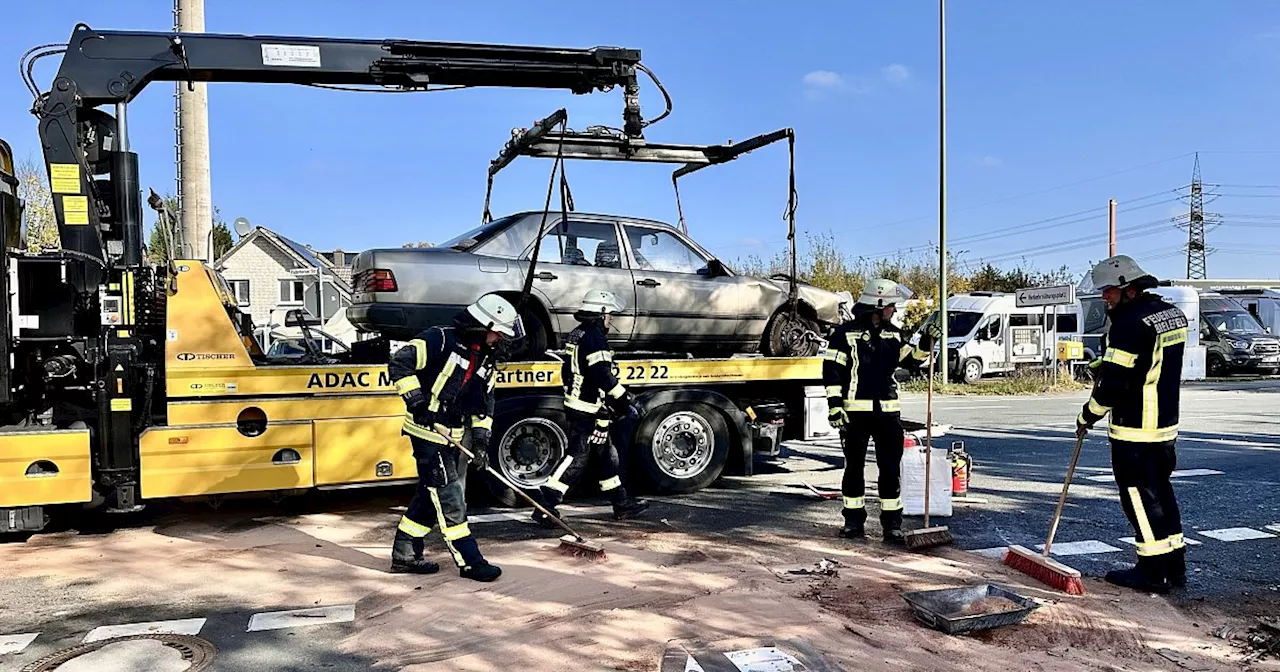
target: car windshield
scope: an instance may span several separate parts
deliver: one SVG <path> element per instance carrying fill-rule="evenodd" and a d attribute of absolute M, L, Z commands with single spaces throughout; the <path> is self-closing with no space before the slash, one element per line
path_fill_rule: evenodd
<path fill-rule="evenodd" d="M 967 311 L 956 311 L 948 310 L 948 338 L 966 336 L 972 332 L 982 316 L 982 313 Z M 933 324 L 938 324 L 938 312 L 934 311 L 929 317 L 926 323 Z"/>
<path fill-rule="evenodd" d="M 1264 330 L 1255 318 L 1246 311 L 1226 311 L 1207 314 L 1206 319 L 1214 328 L 1220 332 L 1235 334 L 1265 334 Z"/>
<path fill-rule="evenodd" d="M 524 228 L 509 226 L 522 218 L 520 214 L 496 219 L 488 224 L 477 227 L 442 243 L 438 247 L 463 251 L 472 251 L 485 242 L 500 236 L 510 235 L 509 228 Z"/>

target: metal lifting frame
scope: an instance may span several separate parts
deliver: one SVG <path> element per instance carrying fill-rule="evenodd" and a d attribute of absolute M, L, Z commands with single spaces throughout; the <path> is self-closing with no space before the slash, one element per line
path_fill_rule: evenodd
<path fill-rule="evenodd" d="M 797 194 L 795 183 L 795 132 L 791 127 L 755 136 L 742 142 L 719 145 L 698 145 L 655 143 L 608 128 L 596 127 L 584 132 L 556 132 L 554 127 L 566 124 L 566 112 L 561 109 L 527 129 L 517 129 L 489 167 L 483 219 L 486 223 L 492 218 L 489 209 L 494 176 L 520 156 L 540 158 L 641 162 L 652 163 L 684 164 L 671 173 L 681 232 L 689 234 L 679 195 L 679 178 L 707 167 L 726 163 L 752 151 L 785 139 L 789 149 L 789 199 L 784 217 L 788 222 L 789 255 L 791 270 L 789 280 L 789 298 L 793 313 L 797 308 L 795 217 Z"/>

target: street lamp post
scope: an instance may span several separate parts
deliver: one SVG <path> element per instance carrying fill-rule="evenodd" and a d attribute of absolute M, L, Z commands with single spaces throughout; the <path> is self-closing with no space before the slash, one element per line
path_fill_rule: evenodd
<path fill-rule="evenodd" d="M 940 132 L 939 161 L 939 273 L 938 293 L 940 326 L 942 333 L 938 356 L 940 360 L 941 382 L 946 385 L 949 375 L 947 295 L 948 263 L 946 241 L 946 107 L 945 84 L 946 77 L 945 54 L 945 0 L 939 0 L 939 128 Z"/>

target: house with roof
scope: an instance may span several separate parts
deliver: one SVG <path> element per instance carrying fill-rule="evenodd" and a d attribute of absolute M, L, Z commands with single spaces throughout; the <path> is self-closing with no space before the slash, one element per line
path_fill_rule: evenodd
<path fill-rule="evenodd" d="M 297 329 L 285 327 L 284 316 L 291 310 L 304 310 L 311 325 L 348 345 L 357 339 L 357 332 L 345 318 L 346 308 L 351 304 L 350 265 L 342 268 L 325 255 L 265 227 L 257 226 L 242 238 L 214 264 L 227 281 L 241 310 L 251 316 L 256 327 L 259 342 L 265 350 L 276 340 L 298 337 Z M 325 349 L 330 350 L 333 344 L 325 343 Z"/>

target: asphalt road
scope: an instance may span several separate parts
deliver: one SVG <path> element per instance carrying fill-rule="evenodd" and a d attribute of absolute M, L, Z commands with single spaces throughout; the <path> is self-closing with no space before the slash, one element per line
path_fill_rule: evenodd
<path fill-rule="evenodd" d="M 159 628 L 196 633 L 218 646 L 218 669 L 370 669 L 370 660 L 349 643 L 361 622 L 382 608 L 373 596 L 388 584 L 379 578 L 397 516 L 408 496 L 404 490 L 333 492 L 281 509 L 265 502 L 230 503 L 215 513 L 200 503 L 161 507 L 115 528 L 80 525 L 0 547 L 0 662 L 0 670 L 18 670 L 39 657 L 80 643 L 101 627 L 164 622 Z M 1198 542 L 1189 552 L 1190 585 L 1171 598 L 1192 611 L 1205 606 L 1250 616 L 1276 612 L 1280 599 L 1280 382 L 1205 383 L 1184 388 L 1177 485 L 1187 537 Z M 961 549 L 994 553 L 1007 544 L 1042 544 L 1071 451 L 1074 420 L 1085 394 L 1047 397 L 939 397 L 934 419 L 953 428 L 938 444 L 960 439 L 976 462 L 968 501 L 955 503 L 953 516 L 945 520 Z M 749 544 L 756 533 L 832 537 L 840 525 L 839 502 L 816 497 L 802 484 L 837 487 L 844 464 L 836 440 L 790 443 L 780 458 L 758 463 L 755 476 L 727 478 L 695 495 L 656 498 L 646 519 L 613 523 L 597 501 L 580 501 L 567 520 L 586 534 L 659 534 L 669 529 L 701 535 L 709 546 Z M 1109 453 L 1104 430 L 1096 430 L 1086 443 L 1054 549 L 1066 554 L 1085 541 L 1084 552 L 1058 557 L 1091 577 L 1133 560 L 1133 547 L 1120 539 L 1133 536 L 1109 479 Z M 474 510 L 471 526 L 489 553 L 548 534 L 528 523 L 524 512 Z M 250 625 L 270 612 L 321 607 L 334 610 L 285 618 L 288 627 L 254 630 Z M 905 416 L 924 418 L 922 397 L 904 399 Z M 150 590 L 148 575 L 181 584 L 182 591 Z M 262 566 L 262 557 L 297 558 L 278 568 Z M 875 484 L 874 457 L 868 456 L 868 483 Z M 242 577 L 252 573 L 267 580 L 250 586 Z M 348 574 L 331 575 L 335 559 Z"/>

